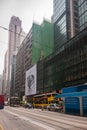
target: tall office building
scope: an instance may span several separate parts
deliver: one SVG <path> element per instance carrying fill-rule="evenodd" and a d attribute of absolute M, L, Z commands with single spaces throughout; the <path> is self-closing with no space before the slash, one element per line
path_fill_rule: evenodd
<path fill-rule="evenodd" d="M 4 89 L 3 87 L 3 93 L 6 94 L 7 85 L 8 79 L 8 71 L 7 73 L 8 67 L 8 51 L 6 51 L 4 58 L 4 67 L 3 76 L 3 80 L 4 84 L 3 82 Z"/>
<path fill-rule="evenodd" d="M 2 75 L 0 75 L 0 94 L 2 94 Z"/>
<path fill-rule="evenodd" d="M 9 97 L 10 93 L 10 86 L 11 72 L 11 64 L 13 56 L 17 50 L 21 43 L 22 42 L 21 39 L 23 40 L 25 36 L 24 34 L 24 36 L 20 34 L 23 34 L 22 31 L 23 33 L 22 28 L 22 24 L 21 20 L 17 17 L 16 16 L 12 16 L 11 19 L 9 26 L 9 31 L 10 29 L 9 34 L 8 49 L 8 65 L 7 69 L 8 77 L 7 92 L 7 97 Z"/>
<path fill-rule="evenodd" d="M 80 27 L 80 31 L 84 29 L 86 26 L 87 28 L 87 0 L 78 0 L 79 12 L 79 21 Z"/>
<path fill-rule="evenodd" d="M 9 31 L 10 29 L 9 34 L 9 39 L 8 50 L 9 64 L 11 64 L 11 59 L 18 46 L 20 45 L 20 43 L 19 39 L 20 33 L 22 30 L 21 24 L 21 20 L 17 17 L 13 16 L 11 19 L 9 26 Z"/>
<path fill-rule="evenodd" d="M 55 50 L 60 49 L 60 50 L 63 49 L 63 44 L 76 34 L 79 30 L 78 14 L 78 1 L 76 0 L 54 0 L 53 3 L 53 7 L 54 23 L 54 42 Z"/>

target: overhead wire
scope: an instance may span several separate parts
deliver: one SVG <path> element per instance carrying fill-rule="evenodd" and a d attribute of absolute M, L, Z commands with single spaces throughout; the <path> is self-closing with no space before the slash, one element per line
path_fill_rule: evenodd
<path fill-rule="evenodd" d="M 1 27 L 3 29 L 14 33 L 20 35 L 20 36 L 25 38 L 26 37 L 22 35 L 9 29 L 0 25 L 0 29 Z"/>
<path fill-rule="evenodd" d="M 27 36 L 24 36 L 20 34 L 9 29 L 0 25 L 0 29 L 1 28 L 7 31 L 12 32 L 18 35 L 20 35 L 20 36 L 25 38 Z M 46 45 L 43 47 L 47 48 L 52 49 L 50 46 Z M 36 41 L 33 41 L 40 45 L 42 45 L 40 42 Z M 5 43 L 7 42 L 2 41 L 1 42 Z M 36 48 L 38 48 L 37 46 Z M 7 44 L 8 44 L 9 43 L 7 43 Z M 34 45 L 34 47 L 35 47 L 35 46 Z"/>

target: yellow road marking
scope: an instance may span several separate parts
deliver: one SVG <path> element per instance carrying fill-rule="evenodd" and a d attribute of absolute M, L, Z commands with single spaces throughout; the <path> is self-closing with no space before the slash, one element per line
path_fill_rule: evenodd
<path fill-rule="evenodd" d="M 0 130 L 4 130 L 3 126 L 0 124 Z"/>

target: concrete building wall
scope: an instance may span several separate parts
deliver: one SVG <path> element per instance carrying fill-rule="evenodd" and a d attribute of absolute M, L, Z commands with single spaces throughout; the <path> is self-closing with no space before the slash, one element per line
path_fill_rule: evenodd
<path fill-rule="evenodd" d="M 15 95 L 20 97 L 22 100 L 22 98 L 25 94 L 25 81 L 26 71 L 30 69 L 28 68 L 31 68 L 32 64 L 32 28 L 31 28 L 25 39 L 23 41 L 21 45 L 18 50 L 16 57 L 16 68 L 15 83 Z"/>
<path fill-rule="evenodd" d="M 78 15 L 79 17 L 78 10 L 78 1 L 76 0 L 70 0 L 70 19 L 71 23 L 70 21 L 71 33 L 71 38 L 75 36 L 79 31 L 79 19 Z"/>

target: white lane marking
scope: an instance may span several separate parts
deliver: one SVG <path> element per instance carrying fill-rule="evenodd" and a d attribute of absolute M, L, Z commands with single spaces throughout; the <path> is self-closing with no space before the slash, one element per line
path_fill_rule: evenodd
<path fill-rule="evenodd" d="M 57 130 L 53 128 L 43 124 L 32 120 L 24 116 L 22 116 L 13 112 L 7 110 L 3 110 L 11 114 L 16 116 L 21 119 L 25 120 L 31 123 L 41 127 L 46 129 L 47 130 Z"/>
<path fill-rule="evenodd" d="M 79 122 L 75 122 L 75 123 L 72 121 L 70 121 L 63 119 L 54 118 L 52 117 L 53 120 L 58 121 L 62 123 L 66 123 L 68 125 L 72 125 L 76 127 L 86 128 L 87 130 L 87 125 L 83 123 L 85 122 L 83 121 Z M 35 113 L 31 113 L 33 114 L 32 115 L 38 116 L 44 118 L 42 117 L 49 119 L 50 119 L 50 117 L 43 115 L 39 115 Z M 27 112 L 26 112 L 23 110 L 19 110 L 15 108 L 11 108 L 17 111 L 23 112 L 26 113 L 30 113 L 31 114 L 29 111 Z"/>

